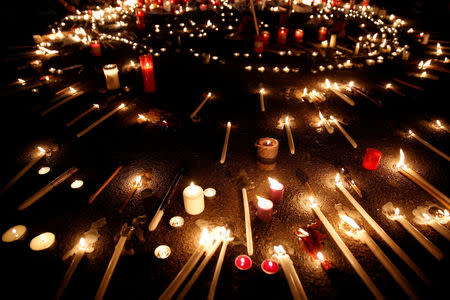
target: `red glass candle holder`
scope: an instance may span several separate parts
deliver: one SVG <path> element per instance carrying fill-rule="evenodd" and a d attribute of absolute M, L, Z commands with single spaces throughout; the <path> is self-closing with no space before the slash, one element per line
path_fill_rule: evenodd
<path fill-rule="evenodd" d="M 280 27 L 278 31 L 277 42 L 277 43 L 282 45 L 286 44 L 287 36 L 287 32 L 288 32 L 287 28 L 283 27 Z"/>
<path fill-rule="evenodd" d="M 91 40 L 91 51 L 92 55 L 97 57 L 101 56 L 101 45 L 97 40 L 93 40 L 92 42 Z"/>
<path fill-rule="evenodd" d="M 296 43 L 302 43 L 303 41 L 303 39 L 304 33 L 302 29 L 297 29 L 295 32 L 295 39 Z"/>
<path fill-rule="evenodd" d="M 138 58 L 140 58 L 141 69 L 143 77 L 144 91 L 150 93 L 156 91 L 154 76 L 153 60 L 152 55 L 148 54 L 146 55 L 142 55 Z"/>
<path fill-rule="evenodd" d="M 318 33 L 318 40 L 321 41 L 322 41 L 326 40 L 327 28 L 325 27 L 320 27 Z"/>
<path fill-rule="evenodd" d="M 376 149 L 374 149 L 368 148 L 370 149 L 366 149 L 366 152 L 362 164 L 365 169 L 370 170 L 376 170 L 377 168 L 382 155 L 382 153 Z"/>
<path fill-rule="evenodd" d="M 252 261 L 250 257 L 246 255 L 239 255 L 235 260 L 235 266 L 240 270 L 248 270 L 252 265 Z"/>
<path fill-rule="evenodd" d="M 279 267 L 277 263 L 275 261 L 268 259 L 267 259 L 263 261 L 261 265 L 261 269 L 267 274 L 271 274 L 270 275 L 274 274 L 278 271 Z"/>
<path fill-rule="evenodd" d="M 254 49 L 255 53 L 262 53 L 263 51 L 263 37 L 261 36 L 255 35 L 254 45 Z"/>
<path fill-rule="evenodd" d="M 262 39 L 263 43 L 263 45 L 267 45 L 269 44 L 270 32 L 268 31 L 262 31 L 261 34 Z"/>
<path fill-rule="evenodd" d="M 145 14 L 143 9 L 141 8 L 137 8 L 136 11 L 136 21 L 137 27 L 140 31 L 141 30 L 145 28 Z"/>

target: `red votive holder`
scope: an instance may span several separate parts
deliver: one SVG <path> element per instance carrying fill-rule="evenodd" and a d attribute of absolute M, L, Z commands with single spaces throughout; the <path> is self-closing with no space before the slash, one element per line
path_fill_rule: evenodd
<path fill-rule="evenodd" d="M 287 32 L 288 32 L 287 28 L 283 27 L 280 27 L 278 31 L 277 42 L 277 43 L 282 45 L 286 44 L 287 36 Z"/>
<path fill-rule="evenodd" d="M 92 55 L 97 57 L 101 56 L 101 45 L 97 40 L 93 40 L 92 42 L 91 40 L 91 51 Z"/>
<path fill-rule="evenodd" d="M 267 259 L 263 261 L 261 265 L 261 269 L 267 274 L 271 274 L 270 275 L 274 274 L 278 271 L 279 267 L 277 263 L 275 261 L 268 259 Z"/>
<path fill-rule="evenodd" d="M 240 270 L 248 270 L 252 265 L 252 261 L 250 257 L 246 255 L 239 255 L 235 260 L 235 266 Z"/>
<path fill-rule="evenodd" d="M 137 8 L 136 11 L 136 21 L 137 27 L 140 31 L 141 30 L 145 28 L 145 14 L 143 9 L 141 8 Z"/>
<path fill-rule="evenodd" d="M 256 216 L 257 214 L 258 219 L 265 223 L 267 223 L 271 222 L 273 213 L 273 202 L 267 199 L 257 196 L 258 201 L 257 204 L 257 211 Z"/>
<path fill-rule="evenodd" d="M 284 189 L 284 185 L 279 182 L 276 180 L 270 177 L 268 177 L 268 179 L 270 183 L 270 199 L 271 199 L 273 203 L 277 204 L 281 203 L 283 199 Z"/>
<path fill-rule="evenodd" d="M 268 31 L 262 31 L 261 34 L 262 39 L 263 43 L 263 45 L 267 45 L 269 44 L 270 32 Z"/>
<path fill-rule="evenodd" d="M 206 11 L 208 7 L 207 4 L 201 4 L 200 7 L 201 12 L 202 11 Z"/>
<path fill-rule="evenodd" d="M 323 41 L 327 39 L 326 38 L 327 28 L 325 27 L 320 27 L 318 33 L 318 39 L 319 41 Z"/>
<path fill-rule="evenodd" d="M 382 155 L 382 153 L 376 149 L 370 148 L 365 150 L 367 151 L 366 152 L 362 164 L 365 169 L 370 170 L 376 170 Z"/>
<path fill-rule="evenodd" d="M 139 56 L 140 60 L 141 69 L 143 77 L 144 91 L 148 93 L 154 92 L 156 89 L 155 85 L 154 72 L 152 55 L 148 54 L 147 55 L 143 55 Z"/>
<path fill-rule="evenodd" d="M 263 40 L 262 36 L 255 35 L 254 48 L 255 53 L 262 53 L 263 51 Z"/>
<path fill-rule="evenodd" d="M 295 32 L 295 42 L 298 43 L 302 43 L 303 41 L 303 39 L 304 33 L 302 29 L 297 29 Z"/>

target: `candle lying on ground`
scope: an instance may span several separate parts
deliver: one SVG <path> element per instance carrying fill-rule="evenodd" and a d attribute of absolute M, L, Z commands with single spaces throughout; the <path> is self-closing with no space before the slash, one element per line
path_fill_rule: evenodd
<path fill-rule="evenodd" d="M 350 81 L 347 86 L 351 91 L 355 91 L 356 92 L 360 95 L 366 98 L 377 106 L 380 107 L 382 107 L 384 103 L 379 100 L 371 97 L 361 90 L 359 87 L 355 86 L 354 82 L 352 81 Z"/>
<path fill-rule="evenodd" d="M 30 248 L 34 251 L 41 251 L 49 248 L 54 244 L 55 240 L 55 236 L 53 233 L 49 232 L 45 232 L 33 238 L 30 243 Z"/>
<path fill-rule="evenodd" d="M 91 197 L 88 202 L 89 204 L 93 203 L 93 202 L 96 198 L 103 190 L 115 177 L 122 168 L 124 166 L 119 166 L 114 172 L 104 183 Z"/>
<path fill-rule="evenodd" d="M 272 201 L 269 200 L 258 196 L 256 196 L 258 200 L 257 205 L 257 218 L 266 223 L 269 223 L 272 219 L 273 209 L 273 205 Z"/>
<path fill-rule="evenodd" d="M 142 178 L 141 176 L 137 176 L 135 179 L 135 182 L 133 187 L 129 194 L 119 209 L 118 213 L 122 213 L 129 201 L 134 195 L 139 188 L 142 187 Z"/>
<path fill-rule="evenodd" d="M 97 109 L 99 109 L 100 106 L 97 104 L 93 104 L 93 106 L 83 112 L 67 123 L 66 126 L 69 127 L 74 124 L 74 123 L 78 121 L 91 112 Z"/>
<path fill-rule="evenodd" d="M 448 240 L 450 240 L 450 230 L 449 230 L 444 226 L 440 223 L 440 220 L 438 216 L 436 216 L 433 218 L 425 207 L 420 206 L 414 210 L 413 211 L 414 217 L 415 215 L 414 221 L 419 224 L 422 225 L 428 225 L 431 227 Z"/>
<path fill-rule="evenodd" d="M 265 90 L 266 89 L 262 88 L 259 90 L 260 98 L 260 103 L 261 111 L 263 111 L 264 113 L 265 109 L 264 96 Z"/>
<path fill-rule="evenodd" d="M 219 256 L 210 286 L 210 288 L 208 294 L 207 300 L 213 300 L 214 298 L 217 285 L 221 270 L 228 245 L 233 239 L 230 235 L 230 230 L 227 230 L 222 239 L 223 240 L 221 250 Z"/>
<path fill-rule="evenodd" d="M 243 200 L 244 213 L 245 223 L 246 239 L 247 249 L 249 256 L 253 255 L 253 242 L 252 233 L 251 222 L 249 204 L 248 200 L 247 189 L 242 187 L 241 191 Z"/>
<path fill-rule="evenodd" d="M 320 111 L 319 112 L 319 116 L 320 120 L 319 125 L 321 125 L 323 124 L 326 129 L 330 135 L 331 134 L 334 132 L 334 128 L 331 126 L 330 125 L 327 119 L 325 118 L 324 117 Z"/>
<path fill-rule="evenodd" d="M 349 142 L 353 147 L 353 148 L 357 148 L 357 145 L 353 138 L 347 133 L 345 129 L 341 126 L 339 121 L 332 116 L 330 116 L 330 120 L 335 124 L 344 136 Z"/>
<path fill-rule="evenodd" d="M 263 261 L 261 265 L 261 269 L 262 269 L 264 273 L 271 275 L 276 273 L 278 271 L 279 267 L 277 263 L 273 260 L 269 259 L 267 259 Z"/>
<path fill-rule="evenodd" d="M 192 182 L 190 185 L 183 190 L 183 199 L 184 207 L 187 213 L 191 215 L 197 215 L 203 212 L 204 208 L 205 208 L 204 201 L 204 195 L 203 190 L 200 186 L 196 185 Z"/>
<path fill-rule="evenodd" d="M 96 121 L 80 132 L 77 135 L 78 138 L 81 137 L 87 133 L 95 127 L 117 112 L 125 107 L 125 104 L 122 103 L 122 104 Z"/>
<path fill-rule="evenodd" d="M 448 133 L 449 131 L 446 126 L 442 125 L 442 124 L 440 120 L 436 120 L 436 127 L 439 129 L 446 131 Z"/>
<path fill-rule="evenodd" d="M 252 265 L 252 261 L 250 257 L 246 255 L 239 255 L 235 260 L 235 266 L 240 270 L 248 270 Z"/>
<path fill-rule="evenodd" d="M 195 118 L 198 113 L 202 108 L 208 100 L 212 95 L 211 91 L 210 93 L 209 91 L 207 95 L 204 99 L 200 104 L 190 116 L 191 119 L 195 119 Z"/>
<path fill-rule="evenodd" d="M 104 77 L 105 75 L 106 85 L 108 90 L 112 90 L 119 89 L 120 87 L 120 83 L 118 74 L 119 72 L 118 68 L 116 64 L 108 64 L 103 67 Z"/>
<path fill-rule="evenodd" d="M 350 230 L 346 230 L 346 233 L 355 239 L 360 241 L 367 245 L 372 252 L 377 258 L 386 270 L 393 278 L 407 295 L 411 299 L 418 299 L 416 293 L 408 281 L 381 249 L 379 247 L 366 231 L 359 227 L 359 225 L 351 218 L 346 215 L 340 215 L 341 220 L 350 226 Z"/>
<path fill-rule="evenodd" d="M 333 87 L 328 79 L 326 79 L 325 82 L 325 88 L 332 91 L 334 93 L 348 104 L 351 106 L 355 106 L 355 102 L 350 98 L 346 95 L 339 91 L 339 87 L 338 87 L 337 83 L 334 83 Z"/>
<path fill-rule="evenodd" d="M 228 122 L 227 125 L 226 133 L 224 142 L 221 156 L 220 160 L 220 164 L 224 164 L 225 163 L 227 151 L 229 139 L 231 128 L 231 122 Z"/>
<path fill-rule="evenodd" d="M 60 101 L 49 108 L 41 112 L 41 116 L 44 116 L 55 109 L 64 104 L 84 94 L 84 92 L 82 91 L 78 91 L 74 89 L 71 87 L 70 89 L 69 96 Z"/>
<path fill-rule="evenodd" d="M 386 217 L 392 220 L 399 222 L 404 228 L 406 230 L 424 247 L 427 251 L 439 261 L 443 259 L 444 255 L 442 251 L 438 248 L 429 240 L 402 215 L 401 215 L 398 207 L 394 209 L 392 202 L 389 202 L 382 206 L 382 210 Z"/>
<path fill-rule="evenodd" d="M 385 89 L 394 91 L 396 93 L 402 96 L 406 96 L 405 94 L 401 92 L 392 85 L 392 83 L 388 83 L 385 85 Z"/>
<path fill-rule="evenodd" d="M 13 227 L 12 227 L 3 233 L 2 237 L 2 241 L 8 243 L 12 242 L 17 241 L 23 238 L 27 231 L 26 227 L 23 225 L 17 225 Z"/>
<path fill-rule="evenodd" d="M 278 204 L 282 202 L 283 200 L 284 189 L 284 185 L 282 184 L 278 181 L 270 177 L 268 177 L 268 178 L 270 185 L 270 199 L 271 199 L 273 203 Z"/>
<path fill-rule="evenodd" d="M 275 169 L 278 152 L 279 144 L 277 140 L 272 138 L 261 138 L 256 141 L 255 145 L 257 150 L 257 163 L 259 168 L 263 170 L 271 170 Z"/>
<path fill-rule="evenodd" d="M 286 132 L 288 140 L 289 150 L 290 148 L 290 152 L 293 156 L 295 153 L 295 148 L 292 133 L 290 125 L 290 121 L 289 116 L 286 116 L 285 120 L 284 125 Z"/>
<path fill-rule="evenodd" d="M 450 156 L 447 155 L 421 138 L 421 137 L 417 135 L 411 130 L 409 130 L 409 135 L 413 137 L 418 141 L 431 150 L 442 157 L 448 161 L 450 161 Z"/>

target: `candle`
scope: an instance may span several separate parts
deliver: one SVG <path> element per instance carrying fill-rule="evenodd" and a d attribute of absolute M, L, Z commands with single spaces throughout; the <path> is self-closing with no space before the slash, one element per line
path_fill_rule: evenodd
<path fill-rule="evenodd" d="M 97 109 L 99 109 L 99 105 L 97 104 L 93 104 L 93 106 L 83 112 L 67 123 L 66 126 L 69 127 L 71 126 L 78 121 L 91 112 Z"/>
<path fill-rule="evenodd" d="M 436 124 L 435 126 L 439 129 L 446 131 L 448 133 L 449 131 L 446 126 L 444 126 L 440 120 L 436 120 L 435 124 Z"/>
<path fill-rule="evenodd" d="M 317 216 L 324 226 L 339 248 L 346 258 L 350 263 L 358 275 L 363 281 L 376 299 L 384 299 L 384 297 L 375 285 L 363 268 L 356 259 L 337 233 L 315 202 L 313 197 L 310 195 L 310 206 L 314 211 Z"/>
<path fill-rule="evenodd" d="M 421 187 L 426 191 L 432 196 L 439 201 L 448 208 L 450 208 L 450 199 L 444 194 L 432 185 L 412 169 L 406 166 L 404 162 L 405 158 L 403 151 L 400 148 L 400 159 L 397 165 L 397 170 L 402 174 Z"/>
<path fill-rule="evenodd" d="M 265 223 L 269 223 L 272 219 L 273 211 L 273 202 L 267 199 L 257 196 L 256 196 L 258 200 L 257 205 L 257 216 L 261 221 Z"/>
<path fill-rule="evenodd" d="M 422 225 L 428 225 L 431 227 L 448 240 L 450 240 L 450 231 L 446 227 L 439 223 L 440 219 L 440 217 L 436 215 L 434 219 L 433 217 L 429 215 L 427 210 L 423 207 L 418 207 L 413 211 L 414 217 L 415 215 L 414 221 L 419 224 Z"/>
<path fill-rule="evenodd" d="M 208 100 L 212 95 L 210 91 L 200 104 L 190 116 L 191 119 L 194 119 L 195 118 L 197 114 Z"/>
<path fill-rule="evenodd" d="M 231 122 L 228 122 L 227 125 L 226 133 L 224 142 L 221 156 L 220 160 L 220 164 L 224 164 L 225 163 L 227 151 L 229 139 L 231 128 Z"/>
<path fill-rule="evenodd" d="M 18 210 L 23 210 L 27 208 L 33 204 L 42 197 L 49 192 L 55 187 L 57 186 L 63 182 L 79 170 L 73 166 L 72 168 L 68 170 L 51 182 L 34 194 L 28 198 L 22 203 L 18 206 Z"/>
<path fill-rule="evenodd" d="M 327 48 L 328 46 L 328 41 L 324 40 L 326 41 L 322 41 L 321 43 L 321 47 L 323 48 Z M 323 70 L 320 71 L 322 71 L 326 69 L 322 66 L 321 67 L 323 67 Z M 320 67 L 318 68 L 320 69 Z"/>
<path fill-rule="evenodd" d="M 30 62 L 31 67 L 36 71 L 40 73 L 42 70 L 42 64 L 41 60 L 35 60 Z"/>
<path fill-rule="evenodd" d="M 160 245 L 154 250 L 154 254 L 157 258 L 162 259 L 164 259 L 170 256 L 171 252 L 171 250 L 169 246 L 165 245 Z"/>
<path fill-rule="evenodd" d="M 444 255 L 442 251 L 438 248 L 429 240 L 416 228 L 401 214 L 399 208 L 394 208 L 392 202 L 389 202 L 382 206 L 382 210 L 386 217 L 392 220 L 396 221 L 401 224 L 404 228 L 406 230 L 434 257 L 439 261 L 443 259 Z"/>
<path fill-rule="evenodd" d="M 259 90 L 260 98 L 260 103 L 261 111 L 263 111 L 264 113 L 265 109 L 264 96 L 265 90 L 266 89 L 262 88 Z"/>
<path fill-rule="evenodd" d="M 249 256 L 253 255 L 253 242 L 252 235 L 251 222 L 249 205 L 248 200 L 247 190 L 246 188 L 242 188 L 241 190 L 243 202 L 244 211 L 245 225 L 246 237 L 247 249 Z"/>
<path fill-rule="evenodd" d="M 43 167 L 39 169 L 38 172 L 39 175 L 43 175 L 47 174 L 50 170 L 50 167 Z"/>
<path fill-rule="evenodd" d="M 54 244 L 55 240 L 55 236 L 53 233 L 49 232 L 45 232 L 33 238 L 30 243 L 30 248 L 34 251 L 40 251 L 45 250 L 49 248 Z"/>
<path fill-rule="evenodd" d="M 390 90 L 391 90 L 396 93 L 402 96 L 406 96 L 405 94 L 401 92 L 392 85 L 392 83 L 388 83 L 385 85 L 385 89 Z"/>
<path fill-rule="evenodd" d="M 265 170 L 273 170 L 276 166 L 276 162 L 278 154 L 279 143 L 276 139 L 265 137 L 266 138 L 261 138 L 257 140 L 255 144 L 256 148 L 257 164 L 260 169 Z"/>
<path fill-rule="evenodd" d="M 184 218 L 180 216 L 174 216 L 176 217 L 172 217 L 169 221 L 170 226 L 175 228 L 179 228 L 183 226 L 184 224 Z"/>
<path fill-rule="evenodd" d="M 360 43 L 358 43 L 360 42 L 356 43 L 354 50 L 354 55 L 358 55 L 360 50 Z"/>
<path fill-rule="evenodd" d="M 333 33 L 335 34 L 331 34 L 330 39 L 329 46 L 330 48 L 334 48 L 336 45 L 337 34 Z"/>
<path fill-rule="evenodd" d="M 17 241 L 22 239 L 25 235 L 27 231 L 27 228 L 23 225 L 17 225 L 13 227 L 12 227 L 3 233 L 2 237 L 2 241 L 8 243 Z"/>
<path fill-rule="evenodd" d="M 156 90 L 155 83 L 154 74 L 153 59 L 151 54 L 146 54 L 148 55 L 142 55 L 138 58 L 140 58 L 140 63 L 142 72 L 144 87 L 144 91 L 148 93 L 154 92 Z"/>
<path fill-rule="evenodd" d="M 399 285 L 403 291 L 407 294 L 410 299 L 418 299 L 416 293 L 408 281 L 398 269 L 386 255 L 379 247 L 366 231 L 361 228 L 354 220 L 346 215 L 340 215 L 340 217 L 346 224 L 350 225 L 350 229 L 346 233 L 355 239 L 360 241 L 367 245 L 372 252 L 377 258 L 386 270 Z"/>
<path fill-rule="evenodd" d="M 261 269 L 267 274 L 271 275 L 276 273 L 278 271 L 279 267 L 277 263 L 273 260 L 269 259 L 267 259 L 263 261 L 261 265 Z"/>
<path fill-rule="evenodd" d="M 112 276 L 127 240 L 131 235 L 135 228 L 131 226 L 129 226 L 125 223 L 122 227 L 120 233 L 120 237 L 115 247 L 115 249 L 101 282 L 99 287 L 95 296 L 95 300 L 99 300 L 103 299 Z"/>
<path fill-rule="evenodd" d="M 71 95 L 67 97 L 58 102 L 42 112 L 41 111 L 41 116 L 44 116 L 55 109 L 68 102 L 84 94 L 84 92 L 82 91 L 77 91 L 75 88 L 74 90 L 71 86 L 69 94 Z"/>
<path fill-rule="evenodd" d="M 230 235 L 230 230 L 227 230 L 225 235 L 223 239 L 221 250 L 219 256 L 215 269 L 208 294 L 207 300 L 213 300 L 214 298 L 217 285 L 221 270 L 228 245 L 233 239 Z"/>
<path fill-rule="evenodd" d="M 274 246 L 275 253 L 278 260 L 279 261 L 286 278 L 288 282 L 292 295 L 295 300 L 306 300 L 307 298 L 305 292 L 296 272 L 292 261 L 289 256 L 284 249 L 282 245 Z"/>
<path fill-rule="evenodd" d="M 289 116 L 286 116 L 285 120 L 284 125 L 286 132 L 288 140 L 289 150 L 290 148 L 290 152 L 293 156 L 295 153 L 295 148 L 292 133 L 290 125 L 290 121 Z"/>
<path fill-rule="evenodd" d="M 252 261 L 250 257 L 246 255 L 239 255 L 235 260 L 235 266 L 240 270 L 248 270 L 252 265 Z"/>
<path fill-rule="evenodd" d="M 295 32 L 295 42 L 298 43 L 302 43 L 303 41 L 304 33 L 302 29 L 297 29 Z"/>
<path fill-rule="evenodd" d="M 200 186 L 196 185 L 193 182 L 183 190 L 183 199 L 185 211 L 189 214 L 193 215 L 197 215 L 203 212 L 204 208 L 205 208 L 204 201 L 204 197 L 203 190 Z"/>
<path fill-rule="evenodd" d="M 427 45 L 429 40 L 430 34 L 428 33 L 424 34 L 423 34 L 422 38 L 422 42 L 420 42 L 424 45 Z"/>
<path fill-rule="evenodd" d="M 412 130 L 409 130 L 409 135 L 411 136 L 428 148 L 448 161 L 450 161 L 450 156 L 447 155 L 435 147 L 430 144 L 419 136 L 415 134 Z"/>
<path fill-rule="evenodd" d="M 215 198 L 216 194 L 216 190 L 213 188 L 208 188 L 204 190 L 204 196 L 205 196 L 207 200 L 213 200 Z"/>
<path fill-rule="evenodd" d="M 71 184 L 71 188 L 76 189 L 77 189 L 81 188 L 84 184 L 82 180 L 74 180 Z"/>
<path fill-rule="evenodd" d="M 103 67 L 104 77 L 105 75 L 106 85 L 108 90 L 112 90 L 119 89 L 120 87 L 120 83 L 118 73 L 119 72 L 118 68 L 116 64 L 108 64 Z"/>
<path fill-rule="evenodd" d="M 348 88 L 353 91 L 357 92 L 358 94 L 366 98 L 379 107 L 382 107 L 383 105 L 383 103 L 379 100 L 375 99 L 371 97 L 365 93 L 359 88 L 355 86 L 353 81 L 350 81 L 348 85 Z"/>
<path fill-rule="evenodd" d="M 353 147 L 353 148 L 357 148 L 357 145 L 353 138 L 347 133 L 345 129 L 341 126 L 339 121 L 332 116 L 330 116 L 330 120 L 335 124 L 344 136 L 349 142 Z"/>
<path fill-rule="evenodd" d="M 136 8 L 136 23 L 137 27 L 139 30 L 143 30 L 145 27 L 145 14 L 143 9 L 141 8 Z"/>
<path fill-rule="evenodd" d="M 205 251 L 210 245 L 212 243 L 212 239 L 207 229 L 203 228 L 198 247 L 180 271 L 166 289 L 161 296 L 157 299 L 162 300 L 170 300 L 187 277 L 191 272 L 197 263 L 203 255 Z"/>
<path fill-rule="evenodd" d="M 254 44 L 254 49 L 255 53 L 262 53 L 264 48 L 264 41 L 263 43 L 264 38 L 261 36 L 255 35 Z"/>
<path fill-rule="evenodd" d="M 325 82 L 325 88 L 332 91 L 333 92 L 339 97 L 351 106 L 355 106 L 355 102 L 353 100 L 343 93 L 339 91 L 339 87 L 338 87 L 337 83 L 334 83 L 333 87 L 328 79 L 326 79 Z"/>
<path fill-rule="evenodd" d="M 97 57 L 101 56 L 101 44 L 96 40 L 92 40 L 91 43 L 91 51 L 92 55 Z"/>
<path fill-rule="evenodd" d="M 38 152 L 37 156 L 33 159 L 21 170 L 4 186 L 0 192 L 0 196 L 1 195 L 5 192 L 16 182 L 30 169 L 39 161 L 41 160 L 41 158 L 45 156 L 47 152 L 44 148 L 37 146 Z"/>
<path fill-rule="evenodd" d="M 320 27 L 318 33 L 318 40 L 320 41 L 324 41 L 326 38 L 327 28 L 325 27 Z"/>
<path fill-rule="evenodd" d="M 283 27 L 280 27 L 278 31 L 277 39 L 277 43 L 281 45 L 282 45 L 286 44 L 287 36 L 287 32 L 288 32 L 287 28 Z"/>
<path fill-rule="evenodd" d="M 268 177 L 268 178 L 270 185 L 270 199 L 274 202 L 272 203 L 278 204 L 282 202 L 283 200 L 284 189 L 284 185 L 282 184 L 276 180 L 270 177 Z"/>
<path fill-rule="evenodd" d="M 262 31 L 261 34 L 263 45 L 267 45 L 269 44 L 270 32 L 268 31 Z"/>
<path fill-rule="evenodd" d="M 125 107 L 125 104 L 122 103 L 122 104 L 96 121 L 80 132 L 77 135 L 78 138 L 81 137 L 87 133 L 95 127 L 117 112 Z"/>
<path fill-rule="evenodd" d="M 376 170 L 382 155 L 382 154 L 379 150 L 371 148 L 367 148 L 366 151 L 363 161 L 362 165 L 365 169 L 370 170 Z"/>
<path fill-rule="evenodd" d="M 321 121 L 320 120 L 319 125 L 323 124 L 326 129 L 330 135 L 331 134 L 334 132 L 334 128 L 331 126 L 330 125 L 327 119 L 325 118 L 324 117 L 320 111 L 319 112 L 319 117 Z"/>
<path fill-rule="evenodd" d="M 93 203 L 93 202 L 96 198 L 111 181 L 112 181 L 122 168 L 124 166 L 119 166 L 114 172 L 103 184 L 90 198 L 88 202 L 89 204 Z"/>
<path fill-rule="evenodd" d="M 127 197 L 120 207 L 118 212 L 121 213 L 122 213 L 129 201 L 134 195 L 139 188 L 142 187 L 142 178 L 141 176 L 137 176 L 135 179 L 135 183 L 132 189 Z"/>

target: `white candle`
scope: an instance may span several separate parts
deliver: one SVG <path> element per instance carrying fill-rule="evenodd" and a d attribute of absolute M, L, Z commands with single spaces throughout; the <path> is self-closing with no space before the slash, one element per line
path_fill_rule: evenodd
<path fill-rule="evenodd" d="M 224 238 L 219 256 L 210 286 L 210 288 L 208 294 L 207 300 L 213 300 L 214 298 L 217 285 L 220 274 L 224 259 L 227 248 L 229 242 L 233 240 L 234 239 L 230 237 L 230 232 L 228 229 Z"/>
<path fill-rule="evenodd" d="M 220 163 L 221 164 L 223 164 L 225 162 L 226 158 L 227 150 L 229 139 L 231 128 L 231 122 L 228 122 L 227 125 L 226 133 L 224 142 L 221 156 Z"/>
<path fill-rule="evenodd" d="M 252 234 L 251 223 L 249 205 L 248 201 L 248 197 L 246 188 L 242 188 L 242 194 L 244 210 L 245 222 L 246 238 L 248 255 L 251 256 L 253 255 L 253 243 Z"/>
<path fill-rule="evenodd" d="M 41 251 L 49 248 L 54 244 L 55 240 L 55 236 L 53 233 L 49 232 L 45 232 L 33 238 L 30 243 L 30 248 L 34 251 Z"/>
<path fill-rule="evenodd" d="M 414 138 L 428 148 L 448 161 L 450 161 L 450 156 L 447 155 L 435 147 L 430 144 L 419 136 L 415 134 L 412 130 L 409 130 L 409 132 L 410 136 L 414 137 Z"/>
<path fill-rule="evenodd" d="M 332 48 L 334 48 L 336 46 L 336 42 L 337 36 L 336 34 L 332 34 L 330 37 L 329 47 Z"/>
<path fill-rule="evenodd" d="M 422 44 L 424 45 L 428 44 L 429 39 L 430 35 L 429 33 L 424 33 L 426 34 L 423 34 L 422 40 Z"/>
<path fill-rule="evenodd" d="M 332 116 L 330 116 L 330 118 L 333 122 L 338 128 L 344 136 L 349 142 L 353 147 L 353 148 L 357 148 L 357 145 L 353 138 L 352 138 L 340 124 L 339 121 Z"/>
<path fill-rule="evenodd" d="M 325 119 L 320 111 L 319 112 L 319 116 L 321 121 L 320 124 L 323 124 L 326 129 L 330 135 L 331 134 L 334 132 L 334 128 L 331 126 L 330 125 L 326 118 Z"/>
<path fill-rule="evenodd" d="M 409 266 L 409 268 L 417 274 L 419 278 L 428 283 L 430 283 L 429 279 L 426 276 L 423 272 L 413 261 L 400 247 L 376 222 L 366 211 L 358 202 L 348 191 L 343 185 L 342 181 L 340 181 L 339 173 L 338 173 L 335 180 L 336 186 L 344 195 L 355 208 L 364 218 L 368 223 L 395 253 Z"/>
<path fill-rule="evenodd" d="M 190 185 L 183 190 L 183 196 L 184 206 L 187 213 L 193 215 L 197 215 L 203 212 L 204 208 L 205 208 L 204 201 L 204 195 L 203 190 L 200 186 L 196 185 L 192 182 Z"/>
<path fill-rule="evenodd" d="M 8 243 L 12 242 L 17 241 L 23 238 L 27 231 L 26 227 L 23 225 L 17 225 L 13 227 L 12 227 L 2 234 L 2 241 Z"/>
<path fill-rule="evenodd" d="M 260 103 L 261 111 L 263 111 L 264 113 L 265 109 L 264 96 L 265 90 L 266 89 L 262 88 L 259 90 L 260 98 Z"/>
<path fill-rule="evenodd" d="M 285 127 L 288 140 L 289 150 L 290 148 L 290 152 L 293 156 L 295 153 L 295 148 L 292 133 L 290 125 L 290 121 L 289 116 L 286 116 L 284 126 Z"/>
<path fill-rule="evenodd" d="M 44 116 L 55 109 L 64 104 L 84 94 L 84 92 L 82 91 L 78 91 L 72 88 L 71 89 L 71 95 L 65 98 L 59 102 L 55 104 L 47 109 L 45 111 L 41 112 L 41 116 Z"/>
<path fill-rule="evenodd" d="M 87 133 L 95 127 L 117 112 L 125 107 L 125 104 L 122 103 L 122 104 L 96 121 L 80 132 L 77 135 L 78 138 L 81 137 Z"/>
<path fill-rule="evenodd" d="M 106 85 L 108 90 L 112 90 L 119 89 L 120 87 L 120 83 L 118 74 L 119 72 L 118 68 L 116 64 L 108 64 L 103 67 L 104 77 L 105 75 Z"/>
<path fill-rule="evenodd" d="M 337 83 L 334 83 L 333 87 L 332 85 L 331 85 L 329 80 L 327 78 L 325 82 L 325 87 L 333 92 L 344 101 L 351 106 L 355 106 L 355 102 L 350 98 L 346 95 L 340 92 Z"/>
<path fill-rule="evenodd" d="M 320 209 L 314 201 L 314 197 L 310 197 L 310 206 L 313 210 L 328 232 L 356 272 L 366 285 L 372 293 L 376 299 L 384 299 L 384 297 L 367 274 L 348 248 L 334 229 Z"/>
<path fill-rule="evenodd" d="M 359 53 L 360 47 L 360 43 L 358 43 L 360 42 L 356 43 L 354 51 L 354 55 L 358 55 Z"/>
<path fill-rule="evenodd" d="M 86 110 L 70 121 L 65 125 L 68 127 L 69 127 L 74 124 L 74 123 L 78 121 L 89 113 L 97 109 L 99 109 L 99 105 L 97 104 L 92 104 L 94 105 L 90 108 Z"/>
<path fill-rule="evenodd" d="M 212 94 L 213 93 L 209 92 L 202 102 L 200 104 L 190 116 L 191 119 L 194 119 L 199 111 L 200 111 L 205 104 L 212 95 Z"/>

